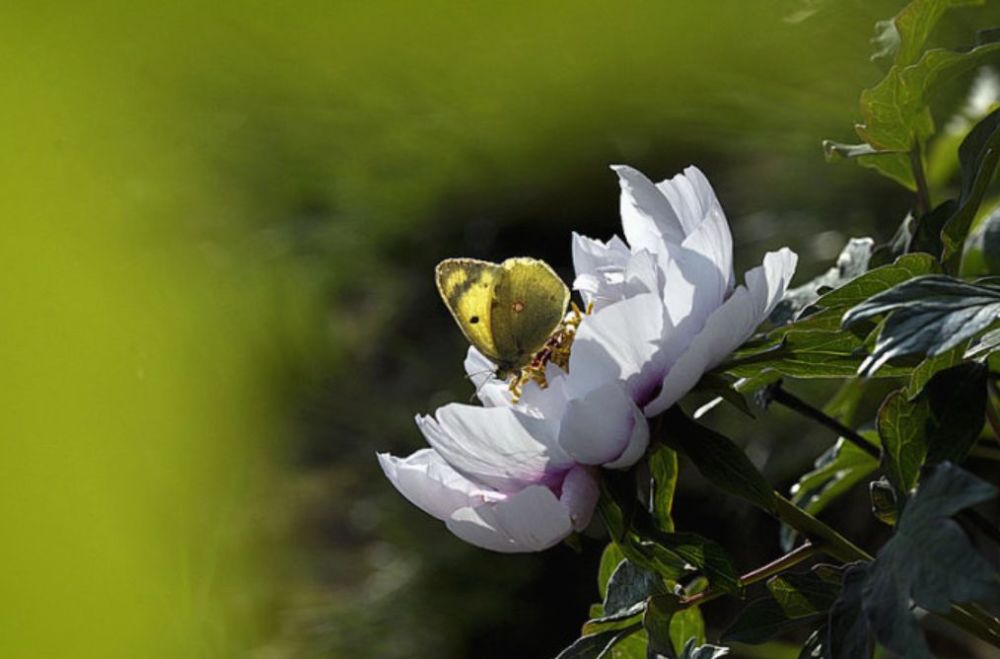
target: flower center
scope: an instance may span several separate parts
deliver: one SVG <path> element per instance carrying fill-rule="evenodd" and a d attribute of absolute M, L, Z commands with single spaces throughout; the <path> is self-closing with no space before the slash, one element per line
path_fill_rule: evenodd
<path fill-rule="evenodd" d="M 586 311 L 581 311 L 576 304 L 572 303 L 571 312 L 559 325 L 539 351 L 535 354 L 527 365 L 516 371 L 509 385 L 515 403 L 521 396 L 523 386 L 532 381 L 536 382 L 544 390 L 548 385 L 545 373 L 548 364 L 552 363 L 560 367 L 563 371 L 568 373 L 571 347 L 577 330 L 584 316 L 592 313 L 593 303 L 588 305 Z"/>

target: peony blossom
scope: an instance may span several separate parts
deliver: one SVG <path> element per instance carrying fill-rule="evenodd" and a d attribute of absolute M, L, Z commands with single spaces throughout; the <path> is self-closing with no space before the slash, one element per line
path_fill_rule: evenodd
<path fill-rule="evenodd" d="M 537 551 L 551 546 L 589 523 L 598 497 L 596 467 L 627 468 L 639 461 L 649 444 L 647 418 L 666 410 L 695 386 L 701 377 L 747 339 L 781 299 L 794 271 L 797 256 L 786 248 L 766 255 L 763 265 L 746 272 L 745 285 L 736 286 L 732 265 L 732 239 L 725 216 L 710 184 L 698 168 L 690 167 L 674 178 L 655 184 L 631 167 L 615 166 L 621 186 L 621 212 L 624 237 L 604 242 L 573 235 L 574 287 L 593 311 L 579 322 L 565 371 L 552 363 L 546 369 L 546 387 L 530 381 L 515 402 L 507 384 L 489 375 L 493 366 L 472 347 L 464 363 L 483 405 L 449 404 L 416 421 L 430 447 L 403 459 L 381 453 L 378 458 L 388 478 L 412 503 L 441 520 L 460 538 L 484 548 L 508 552 Z"/>

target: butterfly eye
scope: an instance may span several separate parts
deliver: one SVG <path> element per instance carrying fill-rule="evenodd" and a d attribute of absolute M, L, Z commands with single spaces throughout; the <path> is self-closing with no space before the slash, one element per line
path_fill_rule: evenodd
<path fill-rule="evenodd" d="M 477 324 L 480 320 L 478 316 L 471 316 L 469 320 L 470 324 Z"/>

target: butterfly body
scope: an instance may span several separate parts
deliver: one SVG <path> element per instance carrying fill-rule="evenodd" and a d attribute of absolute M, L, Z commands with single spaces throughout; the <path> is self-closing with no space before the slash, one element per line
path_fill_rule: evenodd
<path fill-rule="evenodd" d="M 562 323 L 570 297 L 569 289 L 544 261 L 523 257 L 515 257 L 498 264 L 471 258 L 456 258 L 443 260 L 436 268 L 436 281 L 440 295 L 468 341 L 497 366 L 497 377 L 504 379 L 528 365 Z"/>

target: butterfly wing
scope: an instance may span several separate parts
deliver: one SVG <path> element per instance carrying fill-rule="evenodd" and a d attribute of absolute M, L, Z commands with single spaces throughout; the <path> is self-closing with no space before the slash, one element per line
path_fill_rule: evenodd
<path fill-rule="evenodd" d="M 497 354 L 505 364 L 511 367 L 524 366 L 545 343 L 563 319 L 570 299 L 570 291 L 558 276 L 544 261 L 521 257 L 508 259 L 499 266 L 502 270 L 502 278 L 494 287 L 495 304 L 492 317 L 492 334 Z"/>
<path fill-rule="evenodd" d="M 438 263 L 435 273 L 439 293 L 468 341 L 490 360 L 497 363 L 502 361 L 493 336 L 492 321 L 495 285 L 503 278 L 501 265 L 481 260 L 465 258 L 451 258 Z"/>

